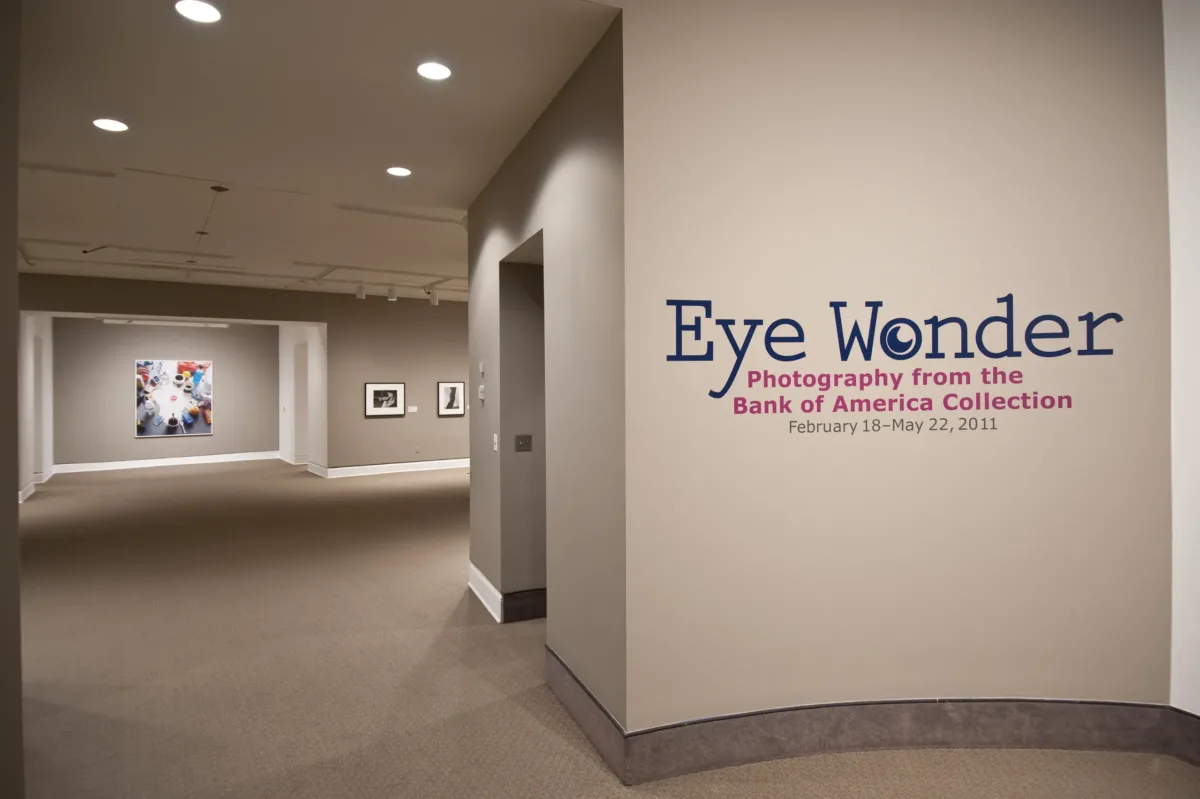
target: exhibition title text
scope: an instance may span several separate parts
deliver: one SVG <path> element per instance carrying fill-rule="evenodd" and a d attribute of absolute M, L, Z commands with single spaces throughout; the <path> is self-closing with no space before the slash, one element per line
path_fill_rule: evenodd
<path fill-rule="evenodd" d="M 1074 332 L 1066 317 L 1055 314 L 1038 314 L 1019 330 L 1014 313 L 1014 295 L 996 298 L 1004 310 L 973 325 L 960 316 L 933 316 L 920 322 L 900 315 L 881 322 L 883 301 L 866 301 L 857 313 L 844 301 L 829 302 L 840 360 L 871 362 L 879 354 L 892 361 L 905 361 L 921 355 L 927 360 L 965 359 L 1016 359 L 1028 354 L 1037 358 L 1059 358 L 1073 353 L 1079 356 L 1111 356 L 1115 350 L 1101 345 L 1103 331 L 1124 320 L 1118 312 L 1080 314 Z M 667 355 L 667 361 L 712 362 L 717 346 L 708 336 L 706 319 L 724 334 L 713 336 L 732 354 L 732 364 L 720 387 L 707 392 L 714 399 L 724 398 L 736 381 L 748 354 L 757 346 L 776 362 L 797 362 L 807 357 L 805 326 L 793 318 L 779 318 L 768 323 L 763 319 L 714 318 L 712 301 L 670 299 L 665 303 L 674 310 L 674 350 Z M 896 392 L 901 386 L 901 372 L 874 369 L 870 371 L 805 374 L 796 370 L 776 375 L 767 369 L 749 372 L 748 387 L 847 388 L 886 387 Z M 919 368 L 909 370 L 913 386 L 971 385 L 970 371 L 929 371 Z M 976 377 L 986 385 L 1021 384 L 1021 373 L 991 367 L 977 371 Z M 1036 394 L 1001 398 L 992 407 L 1011 410 L 1042 407 Z M 918 410 L 914 407 L 895 407 L 894 401 L 887 410 Z M 991 401 L 977 395 L 975 402 Z"/>

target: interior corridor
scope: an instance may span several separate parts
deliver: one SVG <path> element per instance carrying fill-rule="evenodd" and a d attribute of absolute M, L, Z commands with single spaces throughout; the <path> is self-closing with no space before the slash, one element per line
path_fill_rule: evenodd
<path fill-rule="evenodd" d="M 323 481 L 278 461 L 59 475 L 21 507 L 26 736 L 29 799 L 172 799 L 520 797 L 946 797 L 1161 798 L 1200 796 L 1200 771 L 1170 758 L 1116 754 L 1009 751 L 876 752 L 779 761 L 628 788 L 620 785 L 541 681 L 544 621 L 498 626 L 467 590 L 468 475 L 462 470 Z"/>

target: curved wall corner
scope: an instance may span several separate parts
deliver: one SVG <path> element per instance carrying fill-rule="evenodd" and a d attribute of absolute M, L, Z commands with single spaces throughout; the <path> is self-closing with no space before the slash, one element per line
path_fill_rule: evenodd
<path fill-rule="evenodd" d="M 632 733 L 783 707 L 981 697 L 1167 705 L 1171 662 L 1170 269 L 1162 12 L 1159 4 L 1122 0 L 1086 8 L 1067 0 L 1013 3 L 750 1 L 735 4 L 642 0 L 625 8 L 626 416 L 628 687 L 625 727 Z M 872 350 L 847 343 L 856 323 Z"/>

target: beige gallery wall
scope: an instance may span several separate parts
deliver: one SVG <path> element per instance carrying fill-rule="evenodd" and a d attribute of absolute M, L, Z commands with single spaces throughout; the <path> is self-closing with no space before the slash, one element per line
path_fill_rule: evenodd
<path fill-rule="evenodd" d="M 470 395 L 476 404 L 471 418 L 471 563 L 501 592 L 525 589 L 540 565 L 537 549 L 513 547 L 503 540 L 501 453 L 493 452 L 493 437 L 506 432 L 500 408 L 509 396 L 510 380 L 528 380 L 528 371 L 523 365 L 510 374 L 501 358 L 501 262 L 541 231 L 544 255 L 545 426 L 547 642 L 613 715 L 623 719 L 625 703 L 625 486 L 623 340 L 623 235 L 621 27 L 619 21 L 610 28 L 472 205 L 467 219 L 470 272 Z M 510 394 L 518 401 L 531 395 L 520 389 Z M 486 400 L 477 402 L 478 386 L 484 385 Z"/>
<path fill-rule="evenodd" d="M 54 359 L 54 440 L 56 465 L 275 451 L 279 449 L 279 332 L 275 325 L 233 325 L 223 328 L 110 325 L 95 319 L 61 318 L 53 320 Z M 213 433 L 205 436 L 136 436 L 134 429 L 136 400 L 134 388 L 135 360 L 211 360 L 213 367 Z"/>
<path fill-rule="evenodd" d="M 1084 4 L 1062 0 L 801 1 L 631 0 L 624 10 L 625 114 L 628 728 L 783 706 L 842 701 L 942 697 L 1041 697 L 1166 702 L 1170 654 L 1168 271 L 1162 24 L 1159 4 L 1128 0 Z M 747 389 L 749 370 L 822 372 L 970 368 L 977 392 L 983 366 L 1021 370 L 1026 390 L 1072 397 L 1072 410 L 906 413 L 734 416 L 734 398 L 812 397 L 814 392 Z M 845 301 L 854 319 L 864 319 L 864 302 L 882 301 L 881 318 L 959 316 L 976 326 L 1014 293 L 1018 359 L 840 359 L 830 302 Z M 806 358 L 787 363 L 766 356 L 759 327 L 733 389 L 714 400 L 732 365 L 731 348 L 712 318 L 700 329 L 716 350 L 713 362 L 668 362 L 677 334 L 669 299 L 712 300 L 713 318 L 732 318 L 740 342 L 748 319 L 794 318 L 804 326 Z M 1072 350 L 1086 347 L 1081 314 L 1121 314 L 1096 330 L 1096 347 L 1112 347 L 1112 356 L 1035 358 L 1021 335 L 1034 316 L 1057 313 L 1069 322 Z M 796 435 L 788 421 L 862 421 L 922 421 L 923 433 Z M 994 417 L 995 431 L 930 432 L 929 418 Z M 846 396 L 943 395 L 908 385 Z M 984 340 L 1001 349 L 1002 329 L 994 325 Z M 688 331 L 684 351 L 703 351 Z"/>
<path fill-rule="evenodd" d="M 329 428 L 329 467 L 460 459 L 469 457 L 468 419 L 463 417 L 437 417 L 437 382 L 465 382 L 467 378 L 467 311 L 465 302 L 441 302 L 437 307 L 421 300 L 362 302 L 345 295 L 336 295 L 328 308 Z M 406 405 L 410 409 L 402 419 L 372 419 L 364 416 L 364 384 L 368 382 L 405 382 Z M 475 404 L 468 401 L 467 414 L 474 412 Z"/>

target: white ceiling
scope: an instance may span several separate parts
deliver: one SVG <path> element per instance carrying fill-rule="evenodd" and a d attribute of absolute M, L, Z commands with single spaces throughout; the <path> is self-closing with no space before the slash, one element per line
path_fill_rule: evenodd
<path fill-rule="evenodd" d="M 583 0 L 212 0 L 224 14 L 221 22 L 204 27 L 179 17 L 171 0 L 38 0 L 23 7 L 20 224 L 23 271 L 350 292 L 362 281 L 376 295 L 394 284 L 401 295 L 420 296 L 420 286 L 446 277 L 442 294 L 465 299 L 466 251 L 465 210 L 613 20 L 616 9 Z M 441 84 L 423 80 L 414 68 L 426 59 L 445 62 L 455 73 Z M 121 119 L 131 127 L 127 133 L 103 133 L 90 123 L 101 116 Z M 198 238 L 218 183 L 231 189 L 216 199 L 206 236 Z M 412 168 L 413 176 L 399 180 L 384 173 L 392 164 Z"/>

